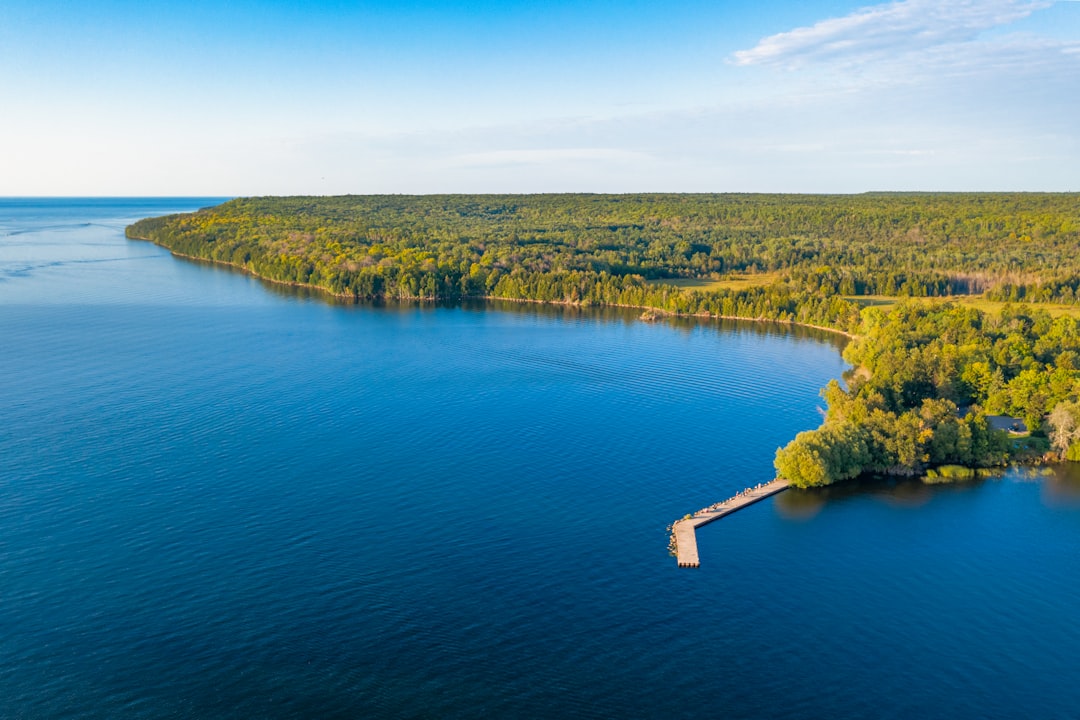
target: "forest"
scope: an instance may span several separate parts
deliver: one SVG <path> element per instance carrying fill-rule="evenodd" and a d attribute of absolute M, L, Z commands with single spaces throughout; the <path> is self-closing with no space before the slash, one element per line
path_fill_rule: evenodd
<path fill-rule="evenodd" d="M 1008 308 L 996 315 L 946 302 L 919 303 L 908 301 L 887 313 L 872 307 L 864 312 L 857 337 L 845 348 L 844 358 L 854 366 L 845 388 L 834 380 L 822 391 L 828 407 L 822 427 L 802 433 L 776 453 L 777 473 L 802 486 L 821 485 L 867 473 L 918 474 L 927 468 L 959 466 L 971 470 L 1002 466 L 1011 459 L 1038 460 L 1048 456 L 1080 461 L 1080 320 L 1074 317 L 1052 317 L 1044 309 Z M 1019 418 L 1033 434 L 1012 439 L 1005 431 L 991 427 L 987 416 L 1002 415 Z"/>
<path fill-rule="evenodd" d="M 844 355 L 857 369 L 843 386 L 835 382 L 823 391 L 829 409 L 821 428 L 801 434 L 777 453 L 777 472 L 801 486 L 825 484 L 865 473 L 921 473 L 932 468 L 989 468 L 1017 459 L 1080 457 L 1080 319 L 1067 308 L 1080 303 L 1080 195 L 1028 193 L 870 193 L 858 195 L 764 195 L 738 194 L 374 196 L 243 198 L 192 213 L 142 220 L 127 228 L 128 237 L 152 241 L 178 254 L 227 264 L 272 281 L 313 287 L 349 299 L 453 300 L 474 297 L 646 308 L 665 313 L 736 317 L 823 326 L 855 335 Z M 1033 434 L 1021 442 L 990 426 L 989 415 L 1021 417 Z M 993 312 L 951 301 L 973 299 L 1005 304 Z"/>

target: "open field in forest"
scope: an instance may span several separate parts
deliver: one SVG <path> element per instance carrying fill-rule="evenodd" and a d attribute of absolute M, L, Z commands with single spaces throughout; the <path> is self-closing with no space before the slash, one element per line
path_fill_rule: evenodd
<path fill-rule="evenodd" d="M 912 298 L 878 295 L 869 295 L 865 296 L 846 296 L 847 299 L 865 307 L 873 306 L 886 310 L 905 300 L 915 300 L 929 302 L 953 302 L 978 309 L 989 314 L 997 314 L 1009 303 L 984 299 L 983 295 Z M 1052 317 L 1060 317 L 1064 316 L 1080 318 L 1080 306 L 1048 303 L 1011 303 L 1015 307 L 1046 310 Z"/>
<path fill-rule="evenodd" d="M 660 284 L 673 285 L 685 289 L 707 291 L 714 291 L 723 289 L 732 290 L 741 290 L 754 287 L 762 287 L 770 285 L 781 279 L 782 274 L 774 273 L 740 274 L 733 274 L 718 280 L 703 278 L 673 278 L 653 280 L 649 284 Z"/>

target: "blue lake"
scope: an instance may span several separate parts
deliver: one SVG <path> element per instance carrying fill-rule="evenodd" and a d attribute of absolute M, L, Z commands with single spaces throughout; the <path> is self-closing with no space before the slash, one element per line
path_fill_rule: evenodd
<path fill-rule="evenodd" d="M 771 477 L 774 449 L 820 421 L 818 389 L 845 369 L 836 336 L 753 323 L 639 322 L 634 313 L 516 305 L 414 306 L 336 305 L 220 269 L 176 259 L 153 245 L 123 239 L 123 227 L 134 219 L 215 204 L 215 199 L 0 200 L 0 718 L 353 718 L 1002 717 L 1076 718 L 1079 706 L 1080 471 L 1066 467 L 1047 477 L 1014 472 L 1001 479 L 954 487 L 868 483 L 784 494 L 699 531 L 700 570 L 679 569 L 667 552 L 667 525 L 680 516 Z"/>

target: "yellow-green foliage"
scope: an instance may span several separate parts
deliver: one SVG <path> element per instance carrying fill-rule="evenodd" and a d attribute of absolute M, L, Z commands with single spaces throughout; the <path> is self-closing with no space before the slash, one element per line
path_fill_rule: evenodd
<path fill-rule="evenodd" d="M 1075 427 L 1080 426 L 1080 361 L 1080 322 L 1070 318 L 1054 318 L 1042 311 L 1022 313 L 1016 309 L 991 317 L 976 310 L 947 303 L 909 302 L 901 303 L 887 313 L 875 308 L 864 310 L 858 338 L 847 346 L 844 357 L 861 370 L 850 378 L 847 389 L 832 381 L 824 392 L 828 407 L 825 428 L 830 434 L 801 435 L 777 454 L 777 470 L 793 474 L 797 484 L 824 484 L 852 475 L 852 467 L 831 462 L 836 457 L 865 459 L 859 471 L 906 474 L 939 465 L 936 476 L 951 479 L 960 472 L 947 466 L 970 468 L 1002 465 L 1014 451 L 1021 457 L 1041 456 L 1050 446 L 1044 437 L 1034 437 L 1014 446 L 1005 432 L 990 429 L 984 412 L 1017 415 L 1037 430 L 1051 408 L 1057 408 L 1050 416 L 1056 435 L 1073 443 Z"/>
<path fill-rule="evenodd" d="M 814 295 L 917 297 L 996 292 L 995 300 L 1020 299 L 1074 303 L 1080 275 L 1080 196 L 1073 194 L 878 194 L 856 195 L 509 195 L 296 197 L 239 199 L 197 213 L 140 221 L 129 232 L 193 256 L 238 264 L 271 279 L 309 284 L 356 297 L 446 297 L 492 293 L 502 278 L 517 271 L 518 281 L 507 293 L 553 294 L 535 275 L 558 281 L 560 292 L 571 297 L 581 278 L 565 283 L 567 273 L 696 283 L 686 290 L 742 292 L 785 275 L 798 292 Z"/>
<path fill-rule="evenodd" d="M 651 284 L 665 284 L 684 289 L 693 289 L 707 292 L 722 290 L 741 290 L 752 288 L 764 287 L 775 284 L 783 280 L 782 274 L 774 272 L 772 273 L 738 274 L 727 275 L 719 279 L 703 278 L 669 278 L 650 281 Z"/>
<path fill-rule="evenodd" d="M 924 482 L 931 484 L 952 482 L 972 479 L 976 477 L 977 473 L 975 469 L 957 465 L 944 465 L 934 469 L 928 469 L 923 479 Z"/>
<path fill-rule="evenodd" d="M 777 450 L 775 465 L 779 476 L 788 479 L 794 486 L 802 488 L 825 485 L 841 480 L 852 478 L 862 473 L 870 459 L 865 436 L 860 427 L 850 424 L 826 425 L 818 429 L 801 433 L 787 446 Z"/>

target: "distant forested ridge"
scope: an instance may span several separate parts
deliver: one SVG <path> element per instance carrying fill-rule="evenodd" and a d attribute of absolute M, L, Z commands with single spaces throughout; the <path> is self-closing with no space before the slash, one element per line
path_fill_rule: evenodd
<path fill-rule="evenodd" d="M 141 220 L 128 228 L 128 237 L 150 240 L 180 254 L 233 265 L 269 280 L 316 287 L 338 296 L 356 299 L 455 299 L 475 297 L 653 308 L 666 312 L 765 319 L 829 327 L 858 335 L 846 356 L 861 369 L 846 388 L 827 387 L 828 416 L 821 429 L 802 434 L 777 456 L 778 470 L 799 485 L 823 484 L 865 472 L 918 472 L 937 465 L 993 466 L 1017 455 L 1046 449 L 1080 457 L 1080 431 L 1061 429 L 1080 425 L 1080 328 L 1075 315 L 1054 317 L 1031 303 L 1080 304 L 1080 194 L 960 194 L 883 193 L 856 195 L 509 195 L 289 197 L 239 199 L 193 213 Z M 1021 447 L 987 425 L 986 414 L 1009 413 L 1024 417 L 1036 437 Z M 979 295 L 981 300 L 1014 302 L 997 315 L 925 298 Z M 887 311 L 862 306 L 883 298 L 916 298 Z"/>

